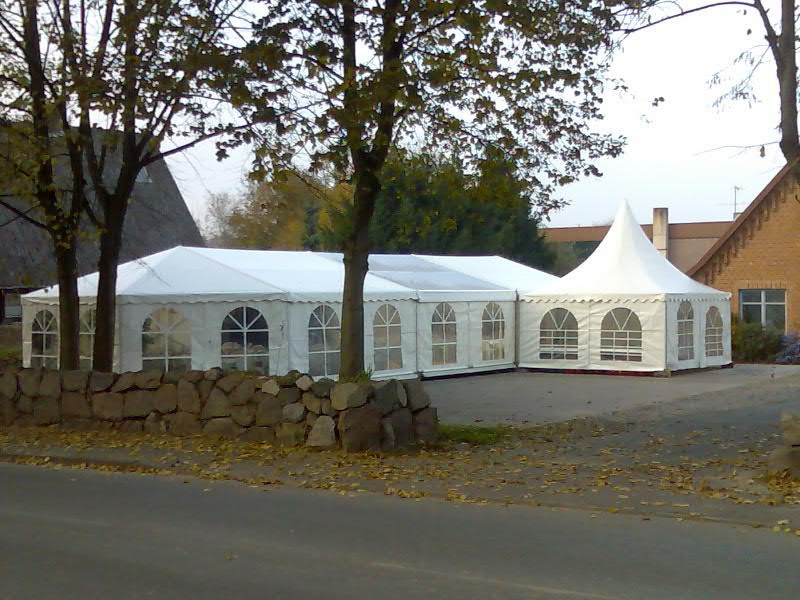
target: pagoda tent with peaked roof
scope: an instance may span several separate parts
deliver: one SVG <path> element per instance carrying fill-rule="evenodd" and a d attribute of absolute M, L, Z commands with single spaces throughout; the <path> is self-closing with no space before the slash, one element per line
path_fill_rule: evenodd
<path fill-rule="evenodd" d="M 730 294 L 702 285 L 683 274 L 655 249 L 636 221 L 627 203 L 622 203 L 613 224 L 603 241 L 588 259 L 564 277 L 520 297 L 519 334 L 520 345 L 519 362 L 520 367 L 568 370 L 649 372 L 665 372 L 727 365 L 731 363 Z"/>

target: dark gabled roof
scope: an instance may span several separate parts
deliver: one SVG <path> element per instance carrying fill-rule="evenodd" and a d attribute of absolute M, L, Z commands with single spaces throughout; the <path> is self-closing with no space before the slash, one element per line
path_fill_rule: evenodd
<path fill-rule="evenodd" d="M 733 237 L 740 228 L 756 214 L 761 205 L 784 180 L 800 163 L 800 157 L 786 164 L 781 170 L 780 170 L 757 196 L 749 206 L 736 218 L 722 235 L 715 243 L 702 257 L 696 264 L 687 271 L 687 275 L 693 277 L 703 268 L 709 263 L 714 256 L 725 244 L 729 240 Z"/>
<path fill-rule="evenodd" d="M 146 166 L 147 175 L 137 182 L 130 200 L 124 228 L 120 264 L 177 246 L 205 246 L 202 237 L 165 162 L 160 160 Z M 46 232 L 22 219 L 0 205 L 0 289 L 41 287 L 57 282 L 52 243 Z M 80 275 L 96 271 L 99 253 L 93 228 L 87 225 L 85 238 L 78 241 L 78 266 Z"/>

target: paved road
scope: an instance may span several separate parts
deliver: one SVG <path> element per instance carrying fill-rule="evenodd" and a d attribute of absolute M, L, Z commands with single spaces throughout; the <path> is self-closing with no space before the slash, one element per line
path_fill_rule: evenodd
<path fill-rule="evenodd" d="M 800 375 L 800 366 L 760 365 L 737 365 L 731 369 L 715 370 L 692 373 L 677 374 L 669 378 L 522 372 L 512 372 L 426 381 L 425 385 L 433 400 L 442 423 L 467 424 L 471 423 L 529 425 L 564 421 L 578 417 L 601 417 L 624 411 L 673 402 L 682 398 L 754 385 L 766 385 L 773 381 Z"/>
<path fill-rule="evenodd" d="M 307 490 L 255 489 L 228 482 L 188 481 L 173 478 L 48 469 L 0 464 L 0 599 L 143 598 L 261 598 L 345 599 L 366 598 L 606 598 L 791 599 L 800 595 L 800 572 L 796 569 L 800 540 L 794 536 L 728 525 L 655 519 L 646 522 L 635 517 L 538 508 L 461 505 L 434 501 L 411 501 L 372 495 L 349 497 Z"/>

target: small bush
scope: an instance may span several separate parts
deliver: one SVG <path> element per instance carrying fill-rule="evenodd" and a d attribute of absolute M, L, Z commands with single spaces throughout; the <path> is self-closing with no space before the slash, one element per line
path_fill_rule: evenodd
<path fill-rule="evenodd" d="M 2 368 L 22 365 L 22 353 L 20 348 L 0 347 L 0 368 Z"/>
<path fill-rule="evenodd" d="M 501 425 L 493 426 L 453 425 L 449 425 L 439 424 L 439 434 L 441 439 L 459 443 L 468 443 L 474 445 L 484 445 L 495 444 L 502 438 L 510 434 L 512 430 L 510 427 Z"/>
<path fill-rule="evenodd" d="M 800 332 L 797 332 L 783 336 L 781 343 L 781 349 L 775 361 L 777 364 L 800 364 Z"/>
<path fill-rule="evenodd" d="M 772 362 L 781 350 L 783 336 L 775 330 L 770 328 L 765 328 L 759 323 L 750 323 L 744 322 L 734 317 L 732 321 L 732 348 L 733 360 L 739 362 Z"/>
<path fill-rule="evenodd" d="M 361 370 L 356 376 L 350 377 L 340 377 L 338 381 L 341 383 L 368 383 L 372 381 L 373 375 L 373 369 Z"/>

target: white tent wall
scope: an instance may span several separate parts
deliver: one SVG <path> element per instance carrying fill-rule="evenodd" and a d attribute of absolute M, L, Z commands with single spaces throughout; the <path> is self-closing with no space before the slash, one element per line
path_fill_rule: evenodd
<path fill-rule="evenodd" d="M 731 352 L 731 344 L 730 299 L 672 295 L 667 298 L 666 307 L 667 357 L 667 367 L 670 371 L 721 366 L 730 364 L 732 359 Z M 690 302 L 693 310 L 693 338 L 694 358 L 687 360 L 679 360 L 678 343 L 678 314 L 680 306 L 683 302 Z M 717 356 L 709 356 L 706 351 L 706 319 L 708 312 L 713 306 L 718 310 L 722 319 L 722 354 Z"/>
<path fill-rule="evenodd" d="M 590 369 L 590 326 L 591 302 L 520 301 L 519 306 L 519 366 L 527 368 L 568 369 Z M 576 319 L 578 326 L 577 353 L 577 360 L 557 359 L 544 359 L 540 357 L 541 347 L 540 329 L 542 320 L 549 311 L 559 307 L 568 310 Z"/>
<path fill-rule="evenodd" d="M 372 301 L 364 303 L 365 337 L 365 368 L 373 370 L 374 374 L 383 378 L 397 377 L 399 378 L 415 376 L 417 371 L 417 302 L 408 300 L 386 301 Z M 400 318 L 401 336 L 402 368 L 398 369 L 377 371 L 375 367 L 375 343 L 374 326 L 376 314 L 381 307 L 387 304 L 398 311 Z"/>

